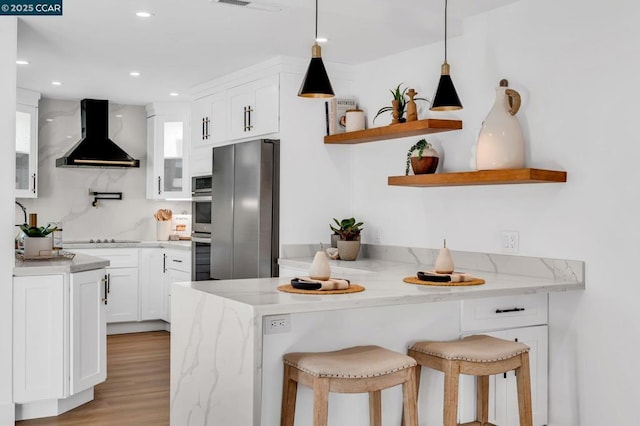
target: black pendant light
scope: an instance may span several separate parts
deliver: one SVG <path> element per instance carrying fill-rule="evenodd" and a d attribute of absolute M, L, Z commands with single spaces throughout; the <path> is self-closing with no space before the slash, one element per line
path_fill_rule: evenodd
<path fill-rule="evenodd" d="M 445 0 L 445 37 L 444 41 L 445 47 L 445 60 L 441 67 L 441 73 L 440 80 L 431 104 L 430 110 L 435 111 L 443 111 L 458 110 L 463 108 L 450 76 L 450 67 L 447 61 L 447 4 L 448 0 Z"/>
<path fill-rule="evenodd" d="M 334 97 L 335 95 L 321 57 L 321 48 L 317 41 L 318 33 L 318 0 L 316 0 L 315 19 L 315 36 L 316 40 L 312 48 L 312 57 L 298 94 L 299 97 L 320 98 L 327 98 Z"/>

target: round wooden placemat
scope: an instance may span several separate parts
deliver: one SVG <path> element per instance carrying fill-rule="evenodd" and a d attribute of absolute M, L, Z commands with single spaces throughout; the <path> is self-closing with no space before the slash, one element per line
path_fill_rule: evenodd
<path fill-rule="evenodd" d="M 322 295 L 341 294 L 345 294 L 361 292 L 365 290 L 365 287 L 357 284 L 351 284 L 347 289 L 333 290 L 307 290 L 294 288 L 291 284 L 284 284 L 277 287 L 278 290 L 283 292 L 299 294 L 315 294 Z"/>
<path fill-rule="evenodd" d="M 422 281 L 415 277 L 406 277 L 402 279 L 406 283 L 422 285 L 433 286 L 467 286 L 480 285 L 485 283 L 484 279 L 475 278 L 471 281 L 453 282 L 442 282 Z"/>

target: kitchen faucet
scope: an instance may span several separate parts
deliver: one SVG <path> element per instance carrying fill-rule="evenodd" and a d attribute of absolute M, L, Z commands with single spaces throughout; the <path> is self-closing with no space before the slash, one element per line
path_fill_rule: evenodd
<path fill-rule="evenodd" d="M 27 222 L 27 211 L 25 206 L 21 203 L 17 201 L 15 201 L 15 204 L 19 206 L 21 209 L 24 215 L 24 222 L 22 223 L 26 224 Z M 19 226 L 19 223 L 18 225 L 15 226 Z"/>

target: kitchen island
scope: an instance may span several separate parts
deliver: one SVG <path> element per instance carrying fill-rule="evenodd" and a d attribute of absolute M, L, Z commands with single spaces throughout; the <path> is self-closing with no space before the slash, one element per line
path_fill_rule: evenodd
<path fill-rule="evenodd" d="M 547 296 L 549 292 L 584 290 L 584 262 L 454 252 L 458 267 L 486 281 L 484 285 L 464 287 L 440 287 L 406 284 L 401 278 L 414 275 L 417 270 L 430 270 L 432 264 L 416 255 L 411 262 L 376 258 L 353 262 L 332 261 L 333 276 L 345 277 L 365 287 L 365 292 L 341 295 L 304 295 L 279 292 L 276 286 L 288 282 L 291 277 L 183 283 L 174 285 L 172 305 L 171 388 L 171 425 L 238 425 L 269 426 L 279 424 L 282 378 L 282 354 L 295 351 L 323 351 L 358 345 L 375 344 L 403 352 L 412 341 L 430 339 L 448 340 L 479 332 L 510 338 L 514 334 L 526 336 L 520 339 L 532 347 L 532 374 L 535 424 L 547 423 L 546 364 Z M 368 407 L 366 395 L 330 395 L 329 424 L 368 425 Z M 442 378 L 424 368 L 421 389 L 430 389 L 420 394 L 420 425 L 441 424 Z M 510 385 L 505 376 L 505 383 L 492 382 L 491 416 L 509 425 L 513 402 L 504 390 Z M 383 392 L 383 424 L 398 424 L 401 414 L 401 393 L 399 388 Z M 300 387 L 298 391 L 296 426 L 311 426 L 312 394 L 308 388 Z M 313 259 L 309 257 L 280 259 L 281 272 L 290 275 L 304 272 Z M 468 381 L 461 384 L 461 417 L 473 415 L 475 400 Z"/>
<path fill-rule="evenodd" d="M 84 254 L 69 255 L 51 259 L 33 260 L 21 260 L 17 255 L 13 272 L 13 396 L 16 420 L 55 416 L 92 400 L 94 386 L 106 380 L 106 333 L 105 306 L 107 302 L 108 284 L 105 274 L 109 261 Z"/>

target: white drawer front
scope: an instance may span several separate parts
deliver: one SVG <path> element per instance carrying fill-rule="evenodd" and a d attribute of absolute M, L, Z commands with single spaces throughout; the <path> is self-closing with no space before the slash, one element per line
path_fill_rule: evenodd
<path fill-rule="evenodd" d="M 548 324 L 547 293 L 498 297 L 482 299 L 466 300 L 462 302 L 461 331 L 493 330 L 526 326 Z"/>
<path fill-rule="evenodd" d="M 191 273 L 191 257 L 190 252 L 185 252 L 183 253 L 167 253 L 167 257 L 166 264 L 167 269 L 171 269 Z"/>
<path fill-rule="evenodd" d="M 121 268 L 138 267 L 139 260 L 138 259 L 138 248 L 96 248 L 94 249 L 72 249 L 71 251 L 109 260 L 110 263 L 108 268 Z"/>

